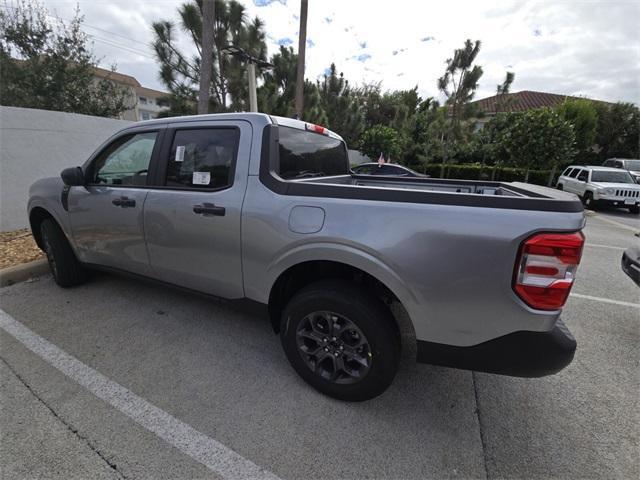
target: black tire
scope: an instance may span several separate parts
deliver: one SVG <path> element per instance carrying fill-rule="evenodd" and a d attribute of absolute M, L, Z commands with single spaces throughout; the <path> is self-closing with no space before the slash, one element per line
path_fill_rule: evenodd
<path fill-rule="evenodd" d="M 319 281 L 302 289 L 294 295 L 287 305 L 282 315 L 280 333 L 282 345 L 288 360 L 299 375 L 318 391 L 334 398 L 347 401 L 364 401 L 382 394 L 392 382 L 397 371 L 400 357 L 400 336 L 391 312 L 383 302 L 359 285 L 339 279 Z M 319 335 L 324 335 L 317 330 L 307 330 L 314 324 L 319 327 L 327 324 L 331 318 L 330 330 L 325 338 L 314 340 Z M 305 354 L 303 350 L 310 352 L 316 349 L 316 345 L 327 345 L 318 347 L 318 355 Z M 306 334 L 315 335 L 313 340 L 307 339 Z"/>
<path fill-rule="evenodd" d="M 562 191 L 563 190 L 563 186 L 562 184 L 558 184 L 557 187 L 557 189 Z"/>
<path fill-rule="evenodd" d="M 84 282 L 87 278 L 86 271 L 77 259 L 65 235 L 57 223 L 52 219 L 46 219 L 42 221 L 40 229 L 43 249 L 46 254 L 53 277 L 57 284 L 62 287 L 70 287 L 78 285 Z"/>
<path fill-rule="evenodd" d="M 629 207 L 629 212 L 632 214 L 640 214 L 640 206 L 637 205 Z"/>
<path fill-rule="evenodd" d="M 582 202 L 585 207 L 593 209 L 594 205 L 593 196 L 592 192 L 587 191 L 582 198 Z"/>

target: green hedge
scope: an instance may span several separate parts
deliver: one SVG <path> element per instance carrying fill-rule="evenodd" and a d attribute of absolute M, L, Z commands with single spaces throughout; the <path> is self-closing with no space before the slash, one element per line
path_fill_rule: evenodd
<path fill-rule="evenodd" d="M 485 166 L 474 164 L 448 164 L 445 170 L 445 178 L 475 180 L 491 180 L 493 175 L 493 180 L 509 182 L 512 181 L 524 181 L 526 171 L 522 169 L 510 167 L 499 167 L 494 170 L 492 166 Z M 440 177 L 441 164 L 424 164 L 420 165 L 410 165 L 411 168 L 421 173 L 424 173 L 436 178 Z M 551 170 L 531 170 L 529 173 L 529 183 L 532 183 L 546 186 Z M 553 184 L 554 184 L 560 171 L 557 171 Z"/>

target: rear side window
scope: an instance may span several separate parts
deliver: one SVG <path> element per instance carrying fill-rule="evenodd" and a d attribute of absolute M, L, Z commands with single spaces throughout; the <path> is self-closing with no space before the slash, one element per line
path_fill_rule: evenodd
<path fill-rule="evenodd" d="M 90 183 L 109 185 L 138 186 L 146 185 L 148 169 L 157 137 L 157 132 L 146 132 L 123 136 L 117 139 L 102 151 L 95 160 L 92 167 L 93 177 Z"/>
<path fill-rule="evenodd" d="M 321 176 L 341 175 L 349 173 L 349 164 L 345 144 L 339 140 L 319 134 L 287 127 L 279 127 L 279 176 L 285 179 L 302 178 Z"/>
<path fill-rule="evenodd" d="M 562 176 L 569 176 L 570 173 L 572 169 L 569 167 L 565 169 L 561 175 Z"/>
<path fill-rule="evenodd" d="M 167 168 L 166 185 L 175 187 L 220 189 L 230 186 L 233 182 L 233 174 L 236 158 L 239 135 L 239 130 L 232 128 L 200 128 L 202 129 L 176 130 L 171 148 Z"/>
<path fill-rule="evenodd" d="M 581 170 L 579 169 L 572 169 L 572 170 L 569 175 L 572 178 L 576 178 Z"/>
<path fill-rule="evenodd" d="M 372 168 L 374 168 L 370 165 L 365 165 L 367 166 L 358 166 L 353 168 L 354 173 L 359 174 L 371 174 L 372 172 Z"/>

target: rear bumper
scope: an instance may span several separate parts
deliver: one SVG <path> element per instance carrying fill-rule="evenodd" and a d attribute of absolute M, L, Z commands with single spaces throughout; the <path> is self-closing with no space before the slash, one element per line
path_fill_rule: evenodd
<path fill-rule="evenodd" d="M 577 346 L 576 340 L 562 321 L 558 320 L 554 328 L 547 332 L 536 332 L 524 331 L 516 332 L 470 347 L 453 346 L 423 341 L 418 341 L 417 360 L 418 362 L 476 371 L 522 377 L 540 377 L 556 373 L 571 363 Z"/>

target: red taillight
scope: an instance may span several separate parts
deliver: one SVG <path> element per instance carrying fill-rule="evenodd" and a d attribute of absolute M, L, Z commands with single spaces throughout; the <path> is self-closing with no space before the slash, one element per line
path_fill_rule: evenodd
<path fill-rule="evenodd" d="M 308 124 L 308 122 L 305 126 L 306 130 L 315 132 L 316 133 L 324 135 L 328 135 L 328 132 L 326 128 L 318 125 L 312 124 Z"/>
<path fill-rule="evenodd" d="M 543 310 L 558 310 L 565 304 L 574 281 L 576 269 L 580 261 L 585 236 L 580 232 L 566 234 L 560 233 L 544 233 L 535 235 L 524 242 L 521 247 L 514 277 L 514 290 L 525 303 L 533 308 Z"/>

